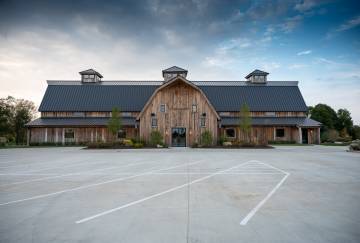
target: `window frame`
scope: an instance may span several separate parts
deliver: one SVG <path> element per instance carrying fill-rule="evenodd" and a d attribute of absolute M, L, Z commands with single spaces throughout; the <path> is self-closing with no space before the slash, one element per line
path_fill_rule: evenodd
<path fill-rule="evenodd" d="M 126 130 L 124 129 L 119 129 L 117 133 L 117 139 L 126 139 Z M 119 136 L 120 133 L 124 134 L 122 135 L 124 136 Z"/>
<path fill-rule="evenodd" d="M 276 128 L 275 131 L 275 137 L 278 138 L 284 138 L 285 136 L 285 128 Z M 278 135 L 278 131 L 281 131 L 282 129 L 282 136 L 280 136 Z"/>
<path fill-rule="evenodd" d="M 236 138 L 236 129 L 233 127 L 228 127 L 230 128 L 225 128 L 225 136 L 228 138 Z M 234 136 L 228 136 L 227 131 L 229 130 L 233 130 Z"/>
<path fill-rule="evenodd" d="M 75 139 L 75 130 L 72 128 L 66 128 L 64 132 L 64 138 L 69 140 L 70 139 Z M 68 133 L 69 134 L 72 133 L 72 137 L 68 137 Z"/>
<path fill-rule="evenodd" d="M 206 117 L 205 116 L 201 116 L 200 119 L 200 127 L 202 127 L 202 128 L 206 127 Z"/>
<path fill-rule="evenodd" d="M 162 113 L 166 113 L 166 104 L 160 104 L 159 111 Z"/>
<path fill-rule="evenodd" d="M 196 113 L 197 111 L 197 104 L 192 104 L 192 113 Z"/>
<path fill-rule="evenodd" d="M 156 128 L 158 126 L 157 119 L 155 116 L 153 117 L 151 117 L 151 126 L 152 128 Z"/>

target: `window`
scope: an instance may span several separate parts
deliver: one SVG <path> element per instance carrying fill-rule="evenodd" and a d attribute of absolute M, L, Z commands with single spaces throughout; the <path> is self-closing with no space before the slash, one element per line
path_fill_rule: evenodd
<path fill-rule="evenodd" d="M 65 139 L 74 139 L 74 130 L 72 129 L 66 129 L 65 132 L 64 137 L 65 135 Z"/>
<path fill-rule="evenodd" d="M 131 117 L 131 112 L 123 112 L 120 114 L 124 117 Z"/>
<path fill-rule="evenodd" d="M 201 117 L 200 120 L 200 126 L 202 127 L 206 127 L 206 117 Z"/>
<path fill-rule="evenodd" d="M 275 112 L 265 112 L 265 116 L 271 117 L 275 117 Z"/>
<path fill-rule="evenodd" d="M 122 130 L 119 130 L 117 135 L 118 139 L 121 139 L 126 138 L 126 131 L 121 129 Z"/>
<path fill-rule="evenodd" d="M 220 112 L 219 115 L 222 116 L 231 116 L 230 112 Z"/>
<path fill-rule="evenodd" d="M 75 117 L 85 117 L 85 113 L 83 112 L 74 112 L 73 115 Z"/>
<path fill-rule="evenodd" d="M 160 107 L 160 112 L 165 113 L 166 111 L 166 105 L 165 104 L 161 104 Z"/>
<path fill-rule="evenodd" d="M 276 137 L 284 137 L 285 135 L 285 129 L 283 128 L 279 128 L 277 129 L 276 130 Z"/>
<path fill-rule="evenodd" d="M 151 119 L 151 126 L 153 127 L 157 127 L 157 118 L 153 117 Z"/>
<path fill-rule="evenodd" d="M 197 106 L 198 105 L 194 104 L 192 106 L 192 112 L 195 113 L 197 112 Z"/>
<path fill-rule="evenodd" d="M 227 128 L 225 131 L 226 137 L 231 138 L 235 138 L 235 129 L 233 128 Z"/>

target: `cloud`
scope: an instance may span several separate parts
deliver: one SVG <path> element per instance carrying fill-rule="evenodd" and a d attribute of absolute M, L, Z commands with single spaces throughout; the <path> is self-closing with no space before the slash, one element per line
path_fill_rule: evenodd
<path fill-rule="evenodd" d="M 312 50 L 303 50 L 305 51 L 298 52 L 297 55 L 299 56 L 304 55 L 308 55 L 312 53 Z"/>
<path fill-rule="evenodd" d="M 339 33 L 344 31 L 348 31 L 349 30 L 357 27 L 360 26 L 360 15 L 359 15 L 347 21 L 336 28 L 332 30 L 331 30 L 326 34 L 325 39 L 329 40 L 330 39 L 337 35 Z"/>
<path fill-rule="evenodd" d="M 301 2 L 296 4 L 294 8 L 296 10 L 300 12 L 304 12 L 309 10 L 318 5 L 319 3 L 317 1 L 311 0 L 305 0 Z"/>
<path fill-rule="evenodd" d="M 348 30 L 356 27 L 360 25 L 360 15 L 356 17 L 347 21 L 348 22 L 344 23 L 337 28 L 336 31 L 339 32 Z"/>
<path fill-rule="evenodd" d="M 289 65 L 288 68 L 289 69 L 291 70 L 300 69 L 307 67 L 307 65 L 305 64 L 291 64 L 293 65 Z"/>
<path fill-rule="evenodd" d="M 284 23 L 280 24 L 279 26 L 282 31 L 286 33 L 290 33 L 291 32 L 299 25 L 300 25 L 303 19 L 303 16 L 301 15 L 295 15 L 297 16 L 290 17 L 285 19 Z"/>

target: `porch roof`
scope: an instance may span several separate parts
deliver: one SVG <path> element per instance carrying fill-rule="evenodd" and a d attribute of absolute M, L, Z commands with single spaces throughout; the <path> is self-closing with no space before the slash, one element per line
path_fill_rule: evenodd
<path fill-rule="evenodd" d="M 320 127 L 321 123 L 306 117 L 253 117 L 252 120 L 252 125 L 259 126 L 274 126 L 272 125 L 281 126 L 290 126 L 311 127 Z M 239 123 L 239 117 L 221 117 L 221 125 L 224 126 L 237 126 Z"/>
<path fill-rule="evenodd" d="M 77 127 L 79 126 L 83 127 L 92 126 L 107 126 L 109 119 L 110 118 L 38 118 L 26 124 L 27 127 L 60 127 L 64 126 L 66 127 L 73 126 Z M 123 117 L 122 120 L 122 125 L 127 126 L 135 126 L 136 122 L 136 119 L 132 117 Z"/>

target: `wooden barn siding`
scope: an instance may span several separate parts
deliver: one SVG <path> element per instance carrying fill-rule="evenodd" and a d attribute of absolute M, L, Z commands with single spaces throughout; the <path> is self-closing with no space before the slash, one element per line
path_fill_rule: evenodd
<path fill-rule="evenodd" d="M 177 127 L 186 127 L 186 144 L 189 146 L 196 142 L 199 142 L 200 135 L 203 131 L 207 130 L 211 131 L 215 142 L 217 139 L 217 128 L 218 126 L 216 114 L 210 107 L 204 96 L 199 91 L 188 85 L 182 82 L 178 82 L 159 91 L 154 97 L 149 105 L 140 117 L 140 137 L 148 141 L 152 130 L 159 130 L 164 137 L 164 142 L 169 145 L 171 145 L 171 129 Z M 202 113 L 206 113 L 206 127 L 202 128 L 200 126 L 200 118 Z M 151 113 L 154 113 L 158 123 L 156 128 L 151 128 Z M 164 113 L 160 112 L 160 104 L 166 104 L 166 112 Z M 197 113 L 192 113 L 192 105 L 197 104 Z"/>
<path fill-rule="evenodd" d="M 251 128 L 250 136 L 252 141 L 256 142 L 257 141 L 264 141 L 262 140 L 269 141 L 298 141 L 298 128 L 294 127 L 282 127 L 262 126 L 255 126 Z M 236 132 L 236 138 L 229 139 L 231 140 L 236 140 L 238 141 L 245 140 L 245 135 L 241 131 L 239 127 L 228 127 L 231 128 L 235 128 Z M 282 137 L 275 137 L 275 129 L 277 128 L 284 128 L 285 130 L 285 136 L 281 138 Z M 225 136 L 225 132 L 226 128 L 221 128 L 221 134 Z"/>
<path fill-rule="evenodd" d="M 70 128 L 74 130 L 75 136 L 74 142 L 77 143 L 95 142 L 102 141 L 112 141 L 112 136 L 106 127 L 90 127 L 72 128 L 68 127 L 64 129 Z M 30 143 L 42 143 L 46 142 L 45 139 L 46 129 L 47 129 L 47 142 L 50 143 L 57 143 L 55 142 L 61 143 L 63 142 L 63 127 L 53 128 L 52 127 L 48 128 L 30 128 Z M 126 138 L 137 138 L 137 129 L 130 127 L 123 127 L 126 131 Z"/>
<path fill-rule="evenodd" d="M 262 141 L 264 139 L 267 141 L 294 141 L 299 142 L 299 131 L 298 127 L 285 127 L 279 126 L 275 127 L 271 126 L 255 126 L 251 128 L 251 138 L 254 142 L 258 141 Z M 308 133 L 308 144 L 319 144 L 318 136 L 319 128 L 302 128 L 307 129 Z M 226 128 L 235 128 L 236 132 L 236 138 L 229 138 L 229 140 L 244 140 L 245 138 L 244 134 L 240 130 L 240 128 L 236 127 L 226 127 L 220 129 L 220 134 L 225 135 Z M 282 137 L 275 137 L 275 128 L 285 128 L 285 136 L 281 138 Z"/>

